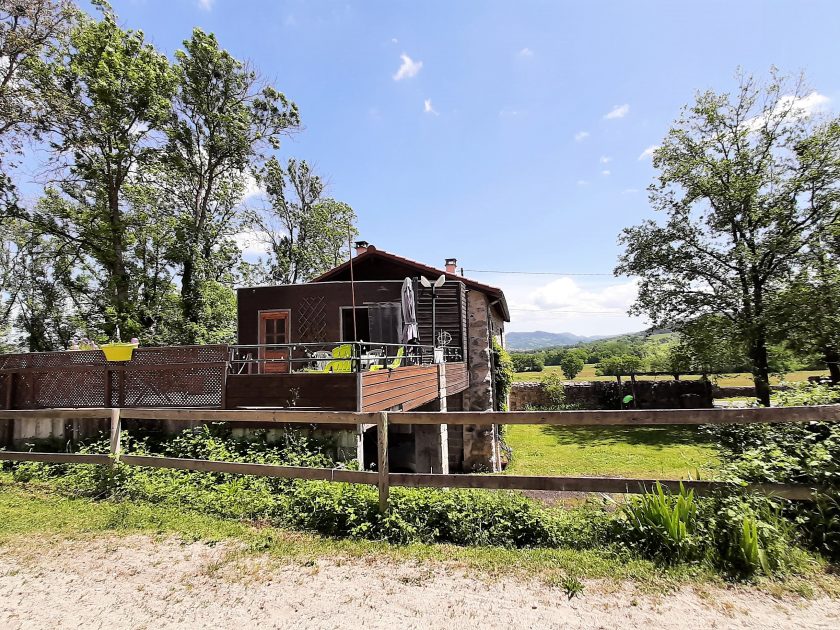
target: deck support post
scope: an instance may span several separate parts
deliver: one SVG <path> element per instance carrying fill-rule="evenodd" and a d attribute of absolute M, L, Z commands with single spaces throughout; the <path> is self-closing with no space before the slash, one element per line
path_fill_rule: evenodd
<path fill-rule="evenodd" d="M 379 502 L 379 509 L 381 513 L 387 512 L 389 500 L 389 471 L 388 448 L 388 412 L 383 411 L 379 413 L 378 424 L 378 480 Z"/>
<path fill-rule="evenodd" d="M 121 450 L 121 443 L 120 439 L 121 433 L 121 427 L 120 408 L 111 408 L 110 425 L 110 453 L 112 465 L 113 465 L 118 461 Z"/>

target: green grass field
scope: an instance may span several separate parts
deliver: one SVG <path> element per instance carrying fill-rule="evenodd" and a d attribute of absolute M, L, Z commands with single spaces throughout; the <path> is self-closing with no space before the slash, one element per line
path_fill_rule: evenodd
<path fill-rule="evenodd" d="M 545 374 L 556 373 L 562 377 L 562 372 L 558 366 L 547 366 L 541 373 L 527 372 L 514 374 L 514 382 L 539 382 Z M 716 379 L 720 386 L 748 386 L 753 384 L 751 375 L 746 373 L 724 375 Z M 573 380 L 577 382 L 586 381 L 607 381 L 616 380 L 611 376 L 595 376 L 596 365 L 592 364 L 586 364 L 582 372 Z M 805 381 L 810 376 L 828 376 L 828 371 L 796 371 L 786 375 L 785 380 L 791 382 Z M 668 378 L 661 376 L 639 376 L 637 380 L 655 380 Z M 681 377 L 687 380 L 701 378 L 698 376 L 687 376 Z M 773 377 L 770 382 L 774 384 L 779 383 L 779 378 Z"/>
<path fill-rule="evenodd" d="M 510 474 L 537 475 L 594 476 L 612 476 L 654 478 L 694 478 L 709 479 L 718 464 L 718 450 L 707 436 L 695 427 L 565 427 L 530 425 L 511 425 L 506 428 L 506 441 L 513 451 L 513 458 L 506 472 Z"/>

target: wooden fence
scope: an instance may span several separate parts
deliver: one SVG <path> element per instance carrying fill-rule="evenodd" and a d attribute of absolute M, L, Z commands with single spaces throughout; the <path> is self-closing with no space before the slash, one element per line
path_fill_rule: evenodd
<path fill-rule="evenodd" d="M 110 418 L 110 452 L 106 454 L 49 453 L 0 451 L 0 460 L 114 465 L 115 461 L 125 465 L 378 485 L 380 509 L 387 510 L 390 486 L 538 490 L 614 493 L 640 493 L 658 481 L 673 491 L 681 483 L 699 493 L 738 488 L 795 500 L 810 500 L 819 488 L 803 485 L 770 483 L 739 485 L 722 481 L 593 477 L 390 473 L 388 458 L 388 425 L 457 425 L 530 424 L 574 427 L 583 426 L 635 426 L 788 423 L 818 421 L 840 422 L 840 406 L 730 409 L 592 411 L 522 412 L 386 412 L 371 413 L 270 410 L 226 410 L 143 408 L 0 410 L 0 419 L 22 418 L 72 420 Z M 122 419 L 164 421 L 168 420 L 243 423 L 339 425 L 377 425 L 379 466 L 376 472 L 201 460 L 122 454 L 120 446 L 121 424 Z"/>

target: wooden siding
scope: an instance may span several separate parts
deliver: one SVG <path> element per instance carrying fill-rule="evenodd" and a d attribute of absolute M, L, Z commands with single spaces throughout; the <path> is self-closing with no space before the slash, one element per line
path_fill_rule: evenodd
<path fill-rule="evenodd" d="M 353 292 L 358 307 L 370 304 L 399 302 L 401 298 L 401 282 L 356 282 L 352 293 L 349 282 L 333 282 L 246 288 L 241 288 L 237 292 L 238 330 L 238 343 L 244 345 L 258 344 L 258 330 L 259 310 L 286 309 L 290 311 L 290 342 L 305 343 L 325 343 L 341 341 L 341 308 L 353 305 Z"/>
<path fill-rule="evenodd" d="M 458 393 L 467 389 L 469 385 L 469 375 L 466 363 L 462 362 L 456 363 L 447 363 L 442 366 L 444 370 L 445 378 L 445 385 L 447 397 Z"/>
<path fill-rule="evenodd" d="M 226 407 L 230 409 L 242 407 L 312 408 L 321 410 L 352 411 L 357 410 L 357 374 L 294 373 L 290 374 L 267 374 L 229 375 L 227 382 Z"/>
<path fill-rule="evenodd" d="M 464 297 L 465 292 L 463 283 L 449 281 L 437 291 L 435 311 L 435 323 L 437 332 L 446 331 L 453 337 L 448 346 L 455 348 L 465 348 L 465 340 L 466 312 Z M 419 283 L 415 283 L 418 325 L 420 337 L 420 344 L 425 345 L 433 345 L 432 332 L 432 294 L 431 289 L 424 289 Z"/>
<path fill-rule="evenodd" d="M 383 370 L 375 372 L 362 373 L 362 410 L 367 412 L 388 410 L 400 406 L 405 410 L 413 409 L 437 398 L 439 394 L 439 377 L 437 365 L 403 366 L 392 370 Z"/>

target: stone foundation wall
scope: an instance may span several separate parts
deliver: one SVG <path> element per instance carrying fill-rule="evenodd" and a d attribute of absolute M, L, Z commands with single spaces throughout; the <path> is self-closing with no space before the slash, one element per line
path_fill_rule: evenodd
<path fill-rule="evenodd" d="M 636 403 L 638 408 L 653 409 L 701 408 L 709 408 L 713 407 L 712 390 L 710 383 L 697 380 L 689 381 L 637 381 L 636 386 Z M 630 381 L 623 381 L 620 391 L 616 381 L 567 383 L 564 386 L 566 402 L 588 409 L 619 409 L 622 397 L 633 393 Z M 523 411 L 529 406 L 539 407 L 548 404 L 541 383 L 513 383 L 510 396 L 510 411 Z"/>

